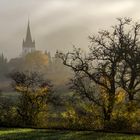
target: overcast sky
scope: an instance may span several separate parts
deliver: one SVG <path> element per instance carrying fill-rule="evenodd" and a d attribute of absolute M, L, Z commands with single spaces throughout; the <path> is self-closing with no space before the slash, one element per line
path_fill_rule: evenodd
<path fill-rule="evenodd" d="M 41 50 L 47 50 L 53 53 L 57 50 L 67 50 L 71 48 L 73 44 L 86 50 L 88 45 L 88 36 L 91 35 L 101 29 L 109 28 L 111 25 L 115 24 L 117 17 L 130 17 L 137 21 L 140 21 L 140 0 L 0 0 L 0 44 L 0 53 L 5 53 L 3 54 L 9 58 L 16 57 L 20 55 L 22 50 L 22 41 L 26 34 L 28 18 L 30 19 L 32 37 L 36 42 L 36 49 Z"/>

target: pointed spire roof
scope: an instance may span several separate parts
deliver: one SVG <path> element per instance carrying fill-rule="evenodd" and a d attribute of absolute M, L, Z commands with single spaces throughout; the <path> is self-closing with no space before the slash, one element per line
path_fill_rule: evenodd
<path fill-rule="evenodd" d="M 29 53 L 35 51 L 35 41 L 32 40 L 30 28 L 30 23 L 28 19 L 28 23 L 26 36 L 25 40 L 23 39 L 22 47 L 23 49 L 23 53 L 22 51 L 23 56 L 24 56 Z"/>
<path fill-rule="evenodd" d="M 28 19 L 28 23 L 26 36 L 26 42 L 32 42 L 32 40 L 30 28 L 30 21 Z"/>

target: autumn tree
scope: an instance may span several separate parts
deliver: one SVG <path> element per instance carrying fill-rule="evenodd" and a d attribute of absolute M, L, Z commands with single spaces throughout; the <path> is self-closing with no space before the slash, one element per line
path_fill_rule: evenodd
<path fill-rule="evenodd" d="M 48 56 L 44 53 L 40 51 L 33 51 L 35 52 L 28 53 L 26 56 L 12 59 L 9 61 L 8 66 L 9 72 L 13 72 L 20 71 L 20 72 L 29 71 L 43 73 L 43 74 L 45 73 L 48 66 Z"/>
<path fill-rule="evenodd" d="M 107 96 L 108 102 L 108 103 L 107 107 L 103 109 L 104 116 L 104 120 L 105 120 L 109 121 L 111 118 L 111 113 L 112 113 L 115 100 L 115 93 L 116 89 L 115 78 L 116 74 L 117 64 L 119 60 L 119 56 L 117 56 L 115 50 L 113 46 L 108 45 L 104 47 L 100 41 L 101 38 L 93 38 L 96 40 L 91 39 L 100 45 L 99 46 L 98 48 L 92 46 L 92 48 L 90 48 L 90 52 L 91 52 L 88 56 L 84 56 L 82 53 L 81 49 L 74 49 L 74 51 L 73 52 L 69 52 L 65 54 L 63 53 L 58 53 L 59 57 L 63 60 L 64 65 L 65 65 L 71 68 L 75 73 L 76 74 L 78 72 L 81 74 L 79 75 L 83 74 L 87 77 L 93 82 L 105 88 Z M 84 88 L 81 89 L 83 89 L 82 93 L 95 103 L 97 102 L 95 98 L 94 100 L 94 97 L 89 94 L 92 94 L 88 91 L 86 92 Z M 108 84 L 105 83 L 103 79 L 103 78 L 108 79 Z M 99 61 L 99 62 L 96 66 L 95 63 L 98 59 Z M 83 81 L 80 84 L 79 88 L 81 88 Z M 107 46 L 108 50 L 107 48 L 108 52 L 105 51 Z M 100 34 L 106 35 L 102 32 Z M 78 80 L 77 82 L 79 83 L 80 81 Z M 110 54 L 110 56 L 107 55 Z M 97 93 L 92 93 L 95 94 Z"/>
<path fill-rule="evenodd" d="M 134 90 L 134 88 L 138 87 L 139 83 L 139 63 L 138 59 L 139 55 L 139 43 L 138 38 L 139 24 L 130 25 L 132 19 L 126 18 L 122 19 L 118 17 L 118 24 L 112 27 L 110 31 L 104 30 L 98 32 L 98 35 L 94 35 L 89 37 L 91 44 L 89 48 L 89 51 L 86 55 L 81 49 L 76 48 L 71 52 L 63 53 L 58 51 L 57 54 L 62 60 L 64 65 L 68 66 L 74 71 L 75 75 L 76 81 L 74 79 L 74 85 L 80 92 L 82 88 L 82 94 L 83 94 L 95 103 L 99 104 L 98 100 L 93 96 L 91 96 L 91 92 L 86 90 L 81 87 L 87 84 L 82 81 L 80 76 L 83 75 L 89 78 L 90 81 L 95 83 L 101 90 L 100 94 L 104 93 L 106 107 L 104 104 L 101 104 L 104 116 L 104 120 L 110 121 L 115 103 L 116 96 L 116 92 L 118 88 L 123 88 L 128 94 L 130 99 L 131 94 L 132 94 L 140 89 Z M 93 94 L 98 94 L 97 92 L 93 92 Z M 78 72 L 78 78 L 76 76 Z M 81 82 L 80 84 L 79 86 L 79 82 Z"/>
<path fill-rule="evenodd" d="M 35 125 L 37 116 L 44 108 L 46 106 L 48 94 L 52 92 L 52 87 L 49 81 L 44 79 L 43 78 L 39 73 L 35 72 L 16 72 L 10 75 L 13 81 L 13 83 L 12 84 L 15 90 L 16 91 L 20 93 L 19 100 L 19 102 L 17 106 L 17 110 L 18 114 L 20 117 L 23 124 L 24 125 Z"/>
<path fill-rule="evenodd" d="M 47 67 L 48 63 L 49 59 L 48 61 L 48 56 L 40 51 L 36 51 L 28 54 L 24 57 L 23 56 L 21 67 L 21 71 L 28 71 L 39 72 L 44 73 Z"/>

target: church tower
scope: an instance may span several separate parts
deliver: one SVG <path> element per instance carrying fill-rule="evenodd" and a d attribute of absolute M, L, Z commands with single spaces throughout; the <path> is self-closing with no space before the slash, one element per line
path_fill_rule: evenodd
<path fill-rule="evenodd" d="M 31 33 L 30 28 L 30 24 L 28 20 L 28 22 L 27 31 L 25 41 L 23 38 L 22 51 L 22 56 L 28 55 L 27 54 L 35 51 L 35 41 L 34 40 L 32 41 Z"/>

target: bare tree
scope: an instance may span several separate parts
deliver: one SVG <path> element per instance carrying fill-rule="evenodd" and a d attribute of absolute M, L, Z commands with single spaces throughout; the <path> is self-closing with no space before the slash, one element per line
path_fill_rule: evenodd
<path fill-rule="evenodd" d="M 118 84 L 125 90 L 128 96 L 129 101 L 134 101 L 135 99 L 135 95 L 140 92 L 140 39 L 139 41 L 140 35 L 140 24 L 138 23 L 134 23 L 132 26 L 132 20 L 129 21 L 129 25 L 127 29 L 126 29 L 124 24 L 123 19 L 118 19 L 120 23 L 118 26 L 115 26 L 116 32 L 116 34 L 120 34 L 121 36 L 120 40 L 121 44 L 120 49 L 120 54 L 122 58 L 120 59 L 122 59 L 119 65 L 119 75 L 118 73 L 119 80 Z"/>
<path fill-rule="evenodd" d="M 119 56 L 114 55 L 113 58 L 108 57 L 108 56 L 106 58 L 106 54 L 105 54 L 104 54 L 106 47 L 105 47 L 101 45 L 101 48 L 95 49 L 97 48 L 90 48 L 90 52 L 91 52 L 88 57 L 84 56 L 83 55 L 80 49 L 73 49 L 75 50 L 71 53 L 69 52 L 65 54 L 61 53 L 58 53 L 59 57 L 63 60 L 64 65 L 65 65 L 72 68 L 72 69 L 75 73 L 79 72 L 87 76 L 90 80 L 94 82 L 100 86 L 104 87 L 106 91 L 108 98 L 108 104 L 106 108 L 105 107 L 103 111 L 104 113 L 104 119 L 108 121 L 111 119 L 111 113 L 112 113 L 115 100 L 115 89 L 116 91 L 115 82 L 115 77 L 116 73 L 117 65 L 118 60 L 117 60 Z M 90 92 L 85 90 L 86 89 L 81 87 L 82 83 L 83 82 L 81 82 L 79 88 L 82 88 L 83 91 L 82 91 L 85 95 L 86 96 L 94 102 L 94 98 L 90 97 Z M 112 53 L 114 50 L 110 48 L 108 48 L 108 50 L 112 57 Z M 96 66 L 95 63 L 98 59 L 100 61 Z M 106 84 L 105 80 L 108 80 L 107 84 Z M 80 80 L 76 79 L 78 80 L 77 85 L 80 81 Z M 102 52 L 101 49 L 104 49 Z M 96 57 L 95 55 L 96 53 Z M 113 70 L 112 68 L 113 66 Z M 115 52 L 114 53 L 115 55 Z M 107 54 L 108 55 L 108 52 Z M 76 83 L 75 84 L 76 86 Z"/>
<path fill-rule="evenodd" d="M 122 19 L 118 17 L 118 25 L 113 26 L 111 30 L 111 31 L 104 30 L 99 32 L 97 36 L 94 35 L 89 37 L 90 41 L 91 41 L 91 45 L 89 48 L 89 52 L 86 56 L 81 49 L 73 48 L 75 49 L 71 52 L 64 53 L 60 52 L 57 52 L 57 54 L 62 60 L 64 65 L 68 66 L 69 67 L 73 70 L 75 74 L 79 73 L 86 76 L 87 77 L 93 82 L 100 87 L 103 93 L 106 94 L 106 105 L 107 106 L 103 107 L 103 103 L 102 106 L 104 116 L 104 120 L 110 121 L 112 113 L 115 102 L 116 90 L 120 87 L 124 88 L 129 95 L 129 98 L 132 93 L 132 87 L 134 87 L 138 86 L 139 80 L 138 81 L 139 74 L 138 70 L 139 70 L 138 66 L 138 53 L 139 55 L 138 49 L 132 49 L 139 47 L 138 39 L 137 36 L 138 36 L 139 24 L 131 25 L 131 19 L 127 18 Z M 94 97 L 94 101 L 90 96 L 90 92 L 83 89 L 82 87 L 83 91 L 81 91 L 93 101 L 93 102 L 98 104 L 97 100 Z M 80 87 L 81 89 L 82 84 L 78 85 L 81 79 L 82 78 L 78 76 L 77 81 L 74 85 L 81 90 Z M 134 74 L 137 74 L 137 78 L 136 78 Z M 134 61 L 137 63 L 133 65 Z M 135 55 L 135 51 L 137 52 Z M 129 79 L 129 83 L 128 85 L 128 81 Z M 132 81 L 137 80 L 134 82 Z M 127 79 L 127 81 L 124 80 Z"/>

